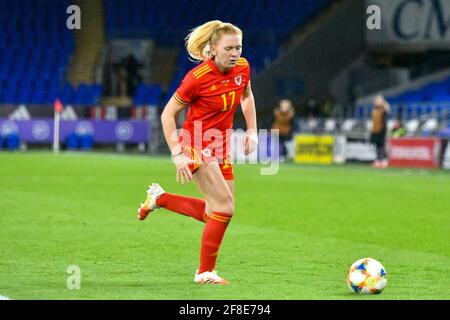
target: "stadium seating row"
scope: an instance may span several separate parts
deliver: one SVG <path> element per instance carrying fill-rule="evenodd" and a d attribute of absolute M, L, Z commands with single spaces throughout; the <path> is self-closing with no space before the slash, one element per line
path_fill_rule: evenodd
<path fill-rule="evenodd" d="M 340 119 L 330 118 L 324 119 L 318 118 L 302 119 L 300 118 L 295 120 L 295 132 L 300 133 L 326 134 L 352 136 L 356 138 L 361 138 L 368 139 L 370 135 L 372 127 L 372 120 L 356 119 L 352 118 Z M 450 122 L 445 120 L 439 121 L 433 118 L 430 118 L 421 120 L 417 119 L 412 119 L 404 121 L 402 123 L 406 136 L 435 136 L 448 137 L 448 133 L 450 128 Z M 388 134 L 391 134 L 396 123 L 396 119 L 389 119 L 387 122 L 387 126 Z"/>
<path fill-rule="evenodd" d="M 102 93 L 102 86 L 97 84 L 92 85 L 82 84 L 77 87 L 74 87 L 69 84 L 65 84 L 61 89 L 57 82 L 40 79 L 35 82 L 30 81 L 21 83 L 21 86 L 15 85 L 15 82 L 10 82 L 6 85 L 0 85 L 0 104 L 35 104 L 39 105 L 44 104 L 52 104 L 58 96 L 64 104 L 81 105 L 95 105 L 98 103 Z"/>
<path fill-rule="evenodd" d="M 278 41 L 304 22 L 330 1 L 326 0 L 269 0 L 259 1 L 257 7 L 250 1 L 231 0 L 224 2 L 194 2 L 187 0 L 174 1 L 172 6 L 167 5 L 168 0 L 131 0 L 127 1 L 117 0 L 104 0 L 106 31 L 109 37 L 123 37 L 127 38 L 148 37 L 154 38 L 158 44 L 167 45 L 176 45 L 182 42 L 183 37 L 189 29 L 206 21 L 216 19 L 232 22 L 244 29 L 248 43 L 252 44 L 257 40 L 270 41 L 273 36 Z M 285 14 L 293 12 L 297 14 Z"/>
<path fill-rule="evenodd" d="M 428 83 L 416 89 L 412 90 L 408 90 L 398 95 L 390 97 L 387 97 L 387 99 L 390 103 L 394 103 L 427 102 L 450 102 L 450 77 L 443 80 L 434 82 Z"/>
<path fill-rule="evenodd" d="M 47 46 L 59 48 L 60 50 L 66 48 L 73 50 L 74 42 L 72 33 L 49 31 L 43 29 L 39 30 L 8 31 L 0 33 L 0 49 L 5 49 L 12 50 L 10 49 L 27 50 L 36 49 L 40 50 L 47 49 Z"/>
<path fill-rule="evenodd" d="M 392 118 L 397 118 L 405 120 L 415 119 L 422 118 L 435 118 L 440 121 L 441 120 L 450 120 L 450 99 L 446 102 L 431 102 L 427 103 L 415 102 L 411 102 L 397 103 L 391 104 L 391 109 L 388 115 Z M 372 105 L 362 105 L 355 108 L 354 118 L 361 120 L 370 118 L 373 107 Z"/>

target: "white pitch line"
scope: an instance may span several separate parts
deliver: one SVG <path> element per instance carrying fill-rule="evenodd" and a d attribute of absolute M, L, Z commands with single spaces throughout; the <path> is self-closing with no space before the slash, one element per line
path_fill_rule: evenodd
<path fill-rule="evenodd" d="M 0 295 L 0 300 L 11 300 L 11 299 L 5 296 Z"/>

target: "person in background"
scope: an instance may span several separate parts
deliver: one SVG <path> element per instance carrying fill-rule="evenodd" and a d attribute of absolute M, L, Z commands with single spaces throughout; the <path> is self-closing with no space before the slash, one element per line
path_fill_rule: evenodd
<path fill-rule="evenodd" d="M 393 138 L 397 138 L 405 136 L 407 132 L 402 123 L 400 120 L 396 120 L 392 129 L 391 135 Z"/>
<path fill-rule="evenodd" d="M 306 117 L 309 118 L 315 118 L 319 117 L 319 106 L 316 100 L 311 98 L 311 99 L 308 100 L 306 106 Z"/>
<path fill-rule="evenodd" d="M 119 92 L 119 96 L 124 97 L 126 97 L 128 92 L 128 74 L 126 69 L 124 65 L 122 64 L 120 64 L 117 69 L 118 88 Z"/>
<path fill-rule="evenodd" d="M 377 95 L 374 100 L 374 107 L 372 113 L 372 119 L 373 125 L 370 139 L 371 143 L 375 144 L 376 150 L 376 159 L 373 164 L 373 167 L 380 168 L 386 168 L 388 165 L 387 155 L 385 149 L 385 142 L 387 127 L 387 117 L 389 110 L 389 105 L 382 95 Z"/>
<path fill-rule="evenodd" d="M 274 120 L 272 125 L 272 129 L 279 129 L 280 160 L 284 160 L 286 156 L 286 148 L 285 143 L 292 139 L 293 124 L 295 113 L 292 103 L 289 99 L 284 99 L 279 102 L 279 106 L 274 110 Z"/>
<path fill-rule="evenodd" d="M 131 97 L 134 96 L 137 85 L 142 82 L 142 78 L 139 74 L 139 69 L 140 69 L 142 65 L 136 58 L 133 54 L 129 54 L 124 60 L 123 64 L 124 64 L 127 74 L 127 95 Z"/>

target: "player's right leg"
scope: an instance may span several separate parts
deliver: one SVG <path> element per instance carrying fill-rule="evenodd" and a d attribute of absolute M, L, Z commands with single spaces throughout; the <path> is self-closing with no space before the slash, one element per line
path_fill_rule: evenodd
<path fill-rule="evenodd" d="M 160 208 L 156 203 L 158 199 L 161 195 L 165 193 L 165 191 L 161 188 L 159 184 L 155 183 L 153 183 L 148 187 L 147 192 L 147 197 L 144 203 L 141 203 L 140 207 L 138 209 L 138 216 L 139 220 L 143 220 L 147 217 L 149 213 L 156 210 Z"/>
<path fill-rule="evenodd" d="M 145 202 L 141 204 L 138 210 L 138 216 L 139 220 L 144 220 L 151 212 L 159 209 L 160 208 L 164 208 L 170 211 L 194 218 L 199 221 L 204 222 L 207 220 L 205 209 L 206 205 L 205 200 L 186 196 L 168 193 L 163 190 L 159 184 L 154 183 L 147 189 L 147 198 Z"/>
<path fill-rule="evenodd" d="M 149 213 L 162 207 L 170 211 L 191 217 L 202 222 L 206 222 L 207 218 L 206 209 L 206 202 L 202 199 L 173 194 L 165 192 L 158 184 L 153 183 L 147 191 L 148 195 L 146 201 L 142 204 L 138 210 L 138 216 L 139 220 L 143 220 L 147 217 Z M 199 160 L 197 153 L 193 148 L 186 147 L 186 153 L 194 160 Z M 192 173 L 199 169 L 199 163 L 189 165 L 189 167 Z"/>

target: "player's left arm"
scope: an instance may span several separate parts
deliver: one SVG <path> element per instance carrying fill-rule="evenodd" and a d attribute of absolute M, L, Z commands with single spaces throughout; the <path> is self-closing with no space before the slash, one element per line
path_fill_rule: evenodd
<path fill-rule="evenodd" d="M 256 110 L 254 96 L 251 87 L 251 82 L 249 81 L 241 97 L 241 107 L 243 112 L 247 127 L 247 134 L 244 140 L 244 150 L 246 156 L 251 153 L 257 148 L 258 142 L 257 125 L 256 114 Z"/>

